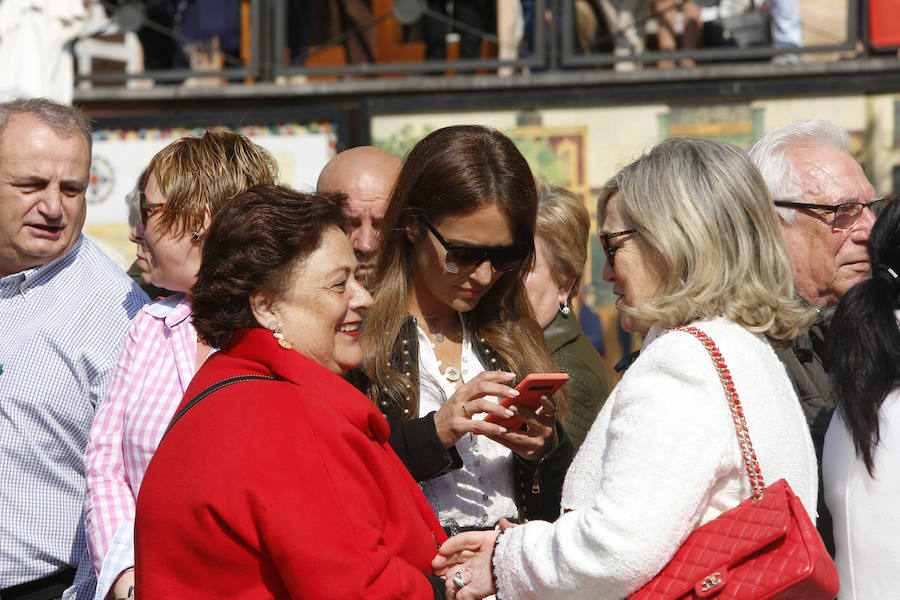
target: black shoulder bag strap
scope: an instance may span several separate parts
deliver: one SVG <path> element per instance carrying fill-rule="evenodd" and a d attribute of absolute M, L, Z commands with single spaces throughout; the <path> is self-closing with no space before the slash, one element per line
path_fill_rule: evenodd
<path fill-rule="evenodd" d="M 243 375 L 230 377 L 220 381 L 208 387 L 197 394 L 174 415 L 165 432 L 163 437 L 169 432 L 178 420 L 182 417 L 195 405 L 210 394 L 222 388 L 232 384 L 255 380 L 278 380 L 279 378 L 263 375 L 251 374 Z"/>

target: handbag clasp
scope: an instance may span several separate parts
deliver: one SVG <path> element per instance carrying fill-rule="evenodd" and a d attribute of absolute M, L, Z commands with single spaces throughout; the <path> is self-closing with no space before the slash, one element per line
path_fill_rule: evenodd
<path fill-rule="evenodd" d="M 724 586 L 725 578 L 721 572 L 715 572 L 708 575 L 695 586 L 696 593 L 699 598 L 705 598 L 716 594 L 720 591 L 722 586 Z"/>

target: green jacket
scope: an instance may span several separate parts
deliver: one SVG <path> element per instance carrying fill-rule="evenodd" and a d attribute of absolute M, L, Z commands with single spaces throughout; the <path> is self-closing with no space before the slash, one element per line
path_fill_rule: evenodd
<path fill-rule="evenodd" d="M 564 388 L 568 401 L 568 413 L 564 425 L 576 451 L 582 443 L 609 393 L 609 386 L 606 376 L 606 368 L 601 357 L 585 336 L 573 312 L 567 318 L 558 313 L 556 317 L 544 330 L 545 340 L 559 369 L 569 374 L 570 379 Z"/>

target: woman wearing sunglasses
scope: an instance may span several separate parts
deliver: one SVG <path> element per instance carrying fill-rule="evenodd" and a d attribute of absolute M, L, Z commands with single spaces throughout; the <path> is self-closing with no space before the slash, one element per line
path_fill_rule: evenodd
<path fill-rule="evenodd" d="M 375 276 L 374 303 L 367 316 L 361 340 L 367 381 L 360 383 L 391 423 L 391 444 L 421 486 L 444 527 L 452 534 L 461 530 L 491 528 L 502 518 L 554 519 L 558 514 L 562 480 L 572 455 L 571 443 L 555 417 L 562 409 L 562 394 L 547 398 L 537 410 L 502 408 L 496 399 L 517 394 L 511 387 L 528 373 L 557 371 L 525 296 L 523 278 L 532 263 L 537 197 L 534 180 L 527 163 L 508 137 L 492 129 L 475 126 L 453 126 L 436 131 L 417 143 L 405 160 L 382 223 L 380 254 Z M 517 412 L 525 427 L 514 432 L 484 420 L 486 414 L 504 418 Z"/>
<path fill-rule="evenodd" d="M 195 282 L 200 265 L 202 242 L 213 217 L 226 201 L 255 184 L 274 184 L 278 172 L 272 155 L 243 136 L 225 131 L 208 131 L 202 138 L 188 137 L 177 140 L 155 155 L 147 168 L 139 205 L 141 223 L 135 230 L 144 255 L 148 260 L 152 284 L 176 292 L 173 296 L 145 306 L 132 323 L 105 398 L 98 408 L 86 452 L 86 534 L 94 566 L 99 576 L 96 599 L 103 600 L 111 590 L 116 598 L 127 597 L 134 581 L 132 537 L 135 503 L 145 470 L 192 377 L 212 351 L 198 338 L 191 321 L 189 290 Z"/>

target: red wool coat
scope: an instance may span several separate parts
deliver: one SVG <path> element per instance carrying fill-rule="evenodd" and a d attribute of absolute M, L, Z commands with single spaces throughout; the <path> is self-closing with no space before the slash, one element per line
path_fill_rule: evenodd
<path fill-rule="evenodd" d="M 187 412 L 162 441 L 147 470 L 138 496 L 135 525 L 136 593 L 146 600 L 196 597 L 242 599 L 282 598 L 351 599 L 434 599 L 433 587 L 425 575 L 445 534 L 419 488 L 388 444 L 389 425 L 373 403 L 344 380 L 297 352 L 280 348 L 268 331 L 256 329 L 238 333 L 238 342 L 228 351 L 215 354 L 201 368 L 187 390 L 182 404 L 210 385 L 231 376 L 253 373 L 275 376 L 285 381 L 252 381 L 230 385 L 206 397 Z"/>

